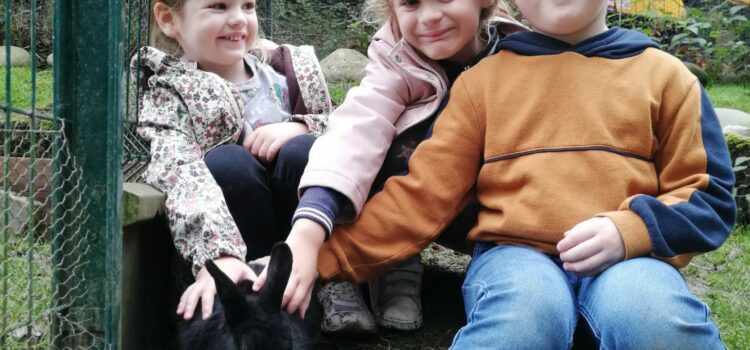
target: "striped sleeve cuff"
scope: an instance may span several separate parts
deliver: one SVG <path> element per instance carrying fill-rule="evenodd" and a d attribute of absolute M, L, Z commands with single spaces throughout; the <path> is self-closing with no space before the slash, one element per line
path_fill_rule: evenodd
<path fill-rule="evenodd" d="M 326 215 L 325 211 L 320 208 L 310 207 L 298 207 L 294 214 L 292 219 L 292 223 L 299 219 L 304 218 L 314 221 L 324 228 L 326 234 L 325 239 L 326 241 L 329 238 L 333 228 L 333 223 L 331 217 Z"/>
<path fill-rule="evenodd" d="M 311 187 L 306 189 L 292 218 L 292 225 L 297 220 L 301 218 L 309 219 L 314 221 L 324 228 L 326 235 L 325 239 L 328 239 L 333 229 L 333 225 L 340 210 L 344 206 L 346 199 L 344 196 L 334 190 L 321 187 Z"/>

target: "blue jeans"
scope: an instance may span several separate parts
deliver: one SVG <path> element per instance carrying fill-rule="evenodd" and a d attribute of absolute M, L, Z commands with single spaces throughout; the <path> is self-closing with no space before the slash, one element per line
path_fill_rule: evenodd
<path fill-rule="evenodd" d="M 476 247 L 462 289 L 468 323 L 455 334 L 451 349 L 570 349 L 573 344 L 573 335 L 580 314 L 587 322 L 594 339 L 602 349 L 725 349 L 717 327 L 709 318 L 710 312 L 705 304 L 692 295 L 680 273 L 673 267 L 659 260 L 645 257 L 628 260 L 616 264 L 594 277 L 579 277 L 563 270 L 558 258 L 549 256 L 530 248 L 479 243 Z"/>

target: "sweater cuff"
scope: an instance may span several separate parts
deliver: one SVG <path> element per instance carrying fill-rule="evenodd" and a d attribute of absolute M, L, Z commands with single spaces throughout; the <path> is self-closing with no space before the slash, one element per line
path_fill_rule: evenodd
<path fill-rule="evenodd" d="M 320 279 L 324 280 L 328 280 L 333 279 L 341 272 L 339 264 L 335 254 L 332 249 L 330 243 L 328 243 L 323 245 L 319 251 L 317 262 L 317 267 Z"/>
<path fill-rule="evenodd" d="M 610 218 L 615 224 L 618 229 L 624 244 L 625 250 L 625 259 L 629 259 L 646 255 L 652 251 L 652 242 L 646 226 L 642 219 L 635 212 L 628 210 L 607 212 L 596 215 Z"/>
<path fill-rule="evenodd" d="M 301 218 L 306 218 L 314 221 L 324 228 L 326 235 L 325 239 L 328 240 L 334 224 L 339 213 L 346 201 L 345 197 L 336 191 L 328 188 L 314 186 L 306 189 L 292 218 L 292 225 L 297 220 Z"/>

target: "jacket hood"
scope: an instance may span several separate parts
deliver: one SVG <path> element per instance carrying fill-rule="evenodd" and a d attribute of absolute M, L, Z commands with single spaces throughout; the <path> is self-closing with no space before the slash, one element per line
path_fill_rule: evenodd
<path fill-rule="evenodd" d="M 649 47 L 658 48 L 657 44 L 643 33 L 616 27 L 574 45 L 565 42 L 536 32 L 516 32 L 506 37 L 500 44 L 500 49 L 507 49 L 526 56 L 553 55 L 568 52 L 574 52 L 587 57 L 597 57 L 613 59 L 632 57 L 641 53 Z"/>

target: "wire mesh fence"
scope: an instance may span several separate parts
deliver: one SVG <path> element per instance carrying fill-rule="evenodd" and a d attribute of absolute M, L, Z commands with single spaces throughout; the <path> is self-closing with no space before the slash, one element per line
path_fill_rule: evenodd
<path fill-rule="evenodd" d="M 55 129 L 29 128 L 27 124 L 16 122 L 3 129 L 4 145 L 11 145 L 3 151 L 3 218 L 1 247 L 3 258 L 1 278 L 3 299 L 2 314 L 3 332 L 0 347 L 9 349 L 20 348 L 46 349 L 55 344 L 60 348 L 69 348 L 63 345 L 74 338 L 77 345 L 70 348 L 82 348 L 95 347 L 102 342 L 101 336 L 87 331 L 87 323 L 94 320 L 79 316 L 93 313 L 80 306 L 87 297 L 87 291 L 80 283 L 87 277 L 83 274 L 90 235 L 82 226 L 88 219 L 87 211 L 86 188 L 81 182 L 80 171 L 68 150 L 62 127 Z"/>
<path fill-rule="evenodd" d="M 78 155 L 71 151 L 65 120 L 52 114 L 52 82 L 51 65 L 44 60 L 51 50 L 52 1 L 36 0 L 4 1 L 0 2 L 0 36 L 5 44 L 0 52 L 0 120 L 0 173 L 2 180 L 0 191 L 0 349 L 100 349 L 112 347 L 112 342 L 105 340 L 100 307 L 93 300 L 88 283 L 102 278 L 90 273 L 92 243 L 97 239 L 89 227 L 91 190 L 85 183 Z M 28 55 L 26 64 L 17 64 L 24 54 Z M 39 39 L 40 30 L 46 35 Z"/>
<path fill-rule="evenodd" d="M 142 182 L 141 176 L 147 166 L 149 158 L 149 151 L 148 144 L 138 136 L 136 131 L 139 109 L 138 98 L 141 93 L 138 84 L 134 84 L 131 75 L 127 74 L 125 80 L 125 114 L 123 126 L 123 154 L 122 165 L 124 182 Z M 126 3 L 127 18 L 125 35 L 126 47 L 124 60 L 126 64 L 130 62 L 130 58 L 137 52 L 137 48 L 149 43 L 151 8 L 149 0 L 131 0 Z"/>
<path fill-rule="evenodd" d="M 90 263 L 86 258 L 91 238 L 84 226 L 89 217 L 86 185 L 81 182 L 81 171 L 69 151 L 61 120 L 56 126 L 35 126 L 19 117 L 8 124 L 8 117 L 0 130 L 2 145 L 2 191 L 0 195 L 0 251 L 2 263 L 0 269 L 0 349 L 101 348 L 103 341 L 102 336 L 89 330 L 94 312 L 86 302 L 88 295 L 81 282 L 91 277 L 84 274 L 85 265 Z"/>

